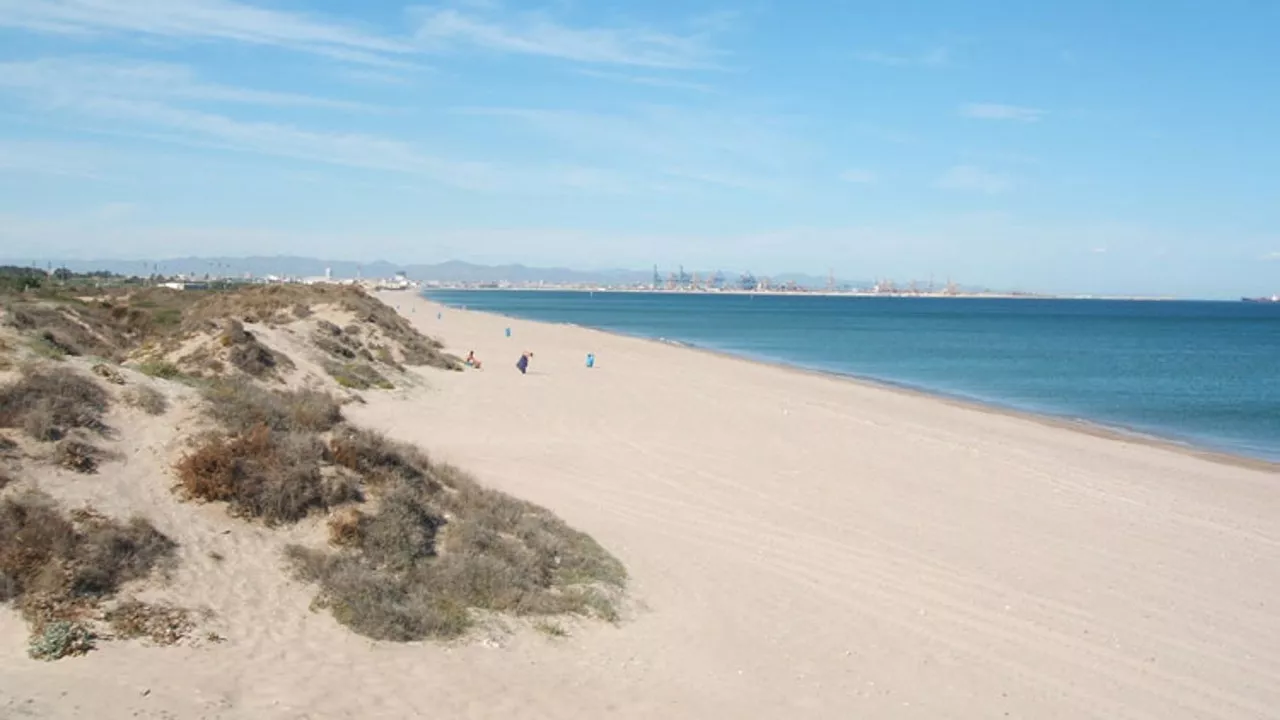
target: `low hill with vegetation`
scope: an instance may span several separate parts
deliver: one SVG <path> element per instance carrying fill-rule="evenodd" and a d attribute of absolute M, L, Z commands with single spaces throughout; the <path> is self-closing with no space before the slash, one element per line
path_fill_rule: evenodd
<path fill-rule="evenodd" d="M 538 626 L 560 628 L 546 618 L 569 615 L 615 621 L 627 573 L 618 561 L 589 537 L 567 526 L 547 510 L 489 489 L 466 472 L 348 421 L 344 405 L 367 400 L 360 393 L 412 388 L 463 365 L 391 309 L 355 286 L 277 285 L 177 291 L 112 278 L 0 272 L 0 602 L 14 606 L 31 628 L 30 656 L 45 659 L 86 652 L 108 639 L 198 646 L 234 639 L 236 628 L 218 620 L 216 609 L 184 605 L 182 582 L 199 585 L 201 571 L 227 572 L 233 562 L 215 541 L 227 534 L 277 553 L 282 581 L 314 586 L 314 606 L 361 636 L 390 641 L 458 638 L 490 616 L 542 618 Z M 218 509 L 212 521 L 202 508 Z"/>

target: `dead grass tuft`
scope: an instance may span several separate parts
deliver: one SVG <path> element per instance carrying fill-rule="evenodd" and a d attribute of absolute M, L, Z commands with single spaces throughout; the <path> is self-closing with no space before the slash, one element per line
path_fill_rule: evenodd
<path fill-rule="evenodd" d="M 99 363 L 92 366 L 91 371 L 96 375 L 102 378 L 107 382 L 117 385 L 125 385 L 126 381 L 122 374 L 116 369 L 103 363 Z"/>
<path fill-rule="evenodd" d="M 101 462 L 108 458 L 108 454 L 92 444 L 69 438 L 60 441 L 57 445 L 52 459 L 55 465 L 82 474 L 93 474 L 97 472 Z"/>
<path fill-rule="evenodd" d="M 165 604 L 148 604 L 132 598 L 121 603 L 106 613 L 105 618 L 117 637 L 128 639 L 146 638 L 159 645 L 172 645 L 189 636 L 196 626 L 188 610 Z"/>
<path fill-rule="evenodd" d="M 125 390 L 122 396 L 125 402 L 132 407 L 140 409 L 146 413 L 153 416 L 163 415 L 168 409 L 169 404 L 166 396 L 161 392 L 149 386 L 134 386 Z"/>
<path fill-rule="evenodd" d="M 84 428 L 100 432 L 106 430 L 101 418 L 109 406 L 109 396 L 97 383 L 66 368 L 47 369 L 27 368 L 18 379 L 0 388 L 0 427 L 21 428 L 32 438 L 42 441 L 54 441 L 62 438 L 71 428 Z"/>

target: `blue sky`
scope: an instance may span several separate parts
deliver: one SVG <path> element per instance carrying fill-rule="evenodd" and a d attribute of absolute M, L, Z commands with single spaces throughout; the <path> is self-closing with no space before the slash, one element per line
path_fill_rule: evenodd
<path fill-rule="evenodd" d="M 859 278 L 945 279 L 1009 289 L 1227 296 L 1280 291 L 1280 4 L 1249 2 L 808 2 L 630 2 L 459 0 L 443 4 L 277 0 L 0 0 L 0 256 L 73 258 L 293 254 L 355 260 L 517 262 L 589 268 L 671 266 L 758 272 L 799 271 Z"/>

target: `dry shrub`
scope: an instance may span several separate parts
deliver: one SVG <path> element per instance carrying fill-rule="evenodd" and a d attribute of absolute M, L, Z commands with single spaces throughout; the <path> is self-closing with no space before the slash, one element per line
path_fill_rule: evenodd
<path fill-rule="evenodd" d="M 227 322 L 221 337 L 221 341 L 224 346 L 247 343 L 253 340 L 253 335 L 247 331 L 239 320 L 232 319 Z"/>
<path fill-rule="evenodd" d="M 287 357 L 268 348 L 255 340 L 250 343 L 232 346 L 228 352 L 227 360 L 234 367 L 254 377 L 262 378 L 282 367 L 292 367 L 292 363 Z"/>
<path fill-rule="evenodd" d="M 246 330 L 240 321 L 233 319 L 228 322 L 220 338 L 222 346 L 229 347 L 227 358 L 230 364 L 243 372 L 256 378 L 263 378 L 279 369 L 288 369 L 293 367 L 292 361 L 286 356 L 264 345 L 250 332 Z"/>
<path fill-rule="evenodd" d="M 32 438 L 43 441 L 59 440 L 70 428 L 86 428 L 101 432 L 105 430 L 101 417 L 108 408 L 109 396 L 97 383 L 66 368 L 46 369 L 29 368 L 16 380 L 0 388 L 0 427 L 21 428 Z"/>
<path fill-rule="evenodd" d="M 167 410 L 169 405 L 167 397 L 161 392 L 152 387 L 144 386 L 133 386 L 124 391 L 123 398 L 128 405 L 140 409 L 150 415 L 156 416 L 163 415 Z"/>
<path fill-rule="evenodd" d="M 188 610 L 165 604 L 149 604 L 131 598 L 121 603 L 106 613 L 105 618 L 117 637 L 129 639 L 138 638 L 146 638 L 159 645 L 173 645 L 190 635 L 195 625 Z"/>
<path fill-rule="evenodd" d="M 322 466 L 325 450 L 323 443 L 312 433 L 274 431 L 263 423 L 242 434 L 229 436 L 217 434 L 206 437 L 196 449 L 182 458 L 176 467 L 180 485 L 190 497 L 208 501 L 226 501 L 234 515 L 252 518 L 259 518 L 270 524 L 296 522 L 314 510 L 322 510 L 359 498 L 358 487 L 345 476 L 324 473 Z"/>
<path fill-rule="evenodd" d="M 430 460 L 417 448 L 392 441 L 379 433 L 349 426 L 342 426 L 335 431 L 329 443 L 329 452 L 334 463 L 358 474 L 371 486 L 379 487 L 396 478 L 426 484 L 432 492 L 439 490 L 440 486 L 428 477 L 424 469 L 431 466 Z"/>
<path fill-rule="evenodd" d="M 341 361 L 351 361 L 359 359 L 372 360 L 373 355 L 358 338 L 359 328 L 350 326 L 345 330 L 330 322 L 321 319 L 317 324 L 311 335 L 312 344 L 325 353 Z"/>
<path fill-rule="evenodd" d="M 8 324 L 38 339 L 61 355 L 79 356 L 86 354 L 106 355 L 111 352 L 97 335 L 88 329 L 83 322 L 78 321 L 76 310 L 69 306 L 62 307 L 46 303 L 21 303 L 9 307 Z"/>
<path fill-rule="evenodd" d="M 205 390 L 208 410 L 213 419 L 233 434 L 246 432 L 261 424 L 277 431 L 302 431 L 321 432 L 329 430 L 342 421 L 341 404 L 328 393 L 305 389 L 291 390 L 265 390 L 246 380 L 217 381 Z"/>
<path fill-rule="evenodd" d="M 123 583 L 146 577 L 158 568 L 166 568 L 173 560 L 176 544 L 141 517 L 124 524 L 90 511 L 75 512 L 70 519 L 59 511 L 47 495 L 32 491 L 0 501 L 0 602 L 14 602 L 33 630 L 33 652 L 59 658 L 77 635 L 74 630 L 92 608 L 115 593 Z"/>
<path fill-rule="evenodd" d="M 298 576 L 321 586 L 318 604 L 331 609 L 336 619 L 360 633 L 378 639 L 403 640 L 458 636 L 470 626 L 470 608 L 530 615 L 580 613 L 615 619 L 614 595 L 625 584 L 626 574 L 620 563 L 586 535 L 571 529 L 547 510 L 482 487 L 456 468 L 433 463 L 417 450 L 369 432 L 343 428 L 336 432 L 330 448 L 334 462 L 362 475 L 379 493 L 376 512 L 351 512 L 330 522 L 331 540 L 342 549 L 333 553 L 293 546 L 288 552 Z"/>
<path fill-rule="evenodd" d="M 102 461 L 108 458 L 108 454 L 93 445 L 76 439 L 66 438 L 59 442 L 56 448 L 52 459 L 55 465 L 82 474 L 91 474 L 96 473 Z"/>
<path fill-rule="evenodd" d="M 99 363 L 92 366 L 91 371 L 96 375 L 102 378 L 109 383 L 117 385 L 124 385 L 126 382 L 122 374 L 114 368 L 102 363 Z"/>
<path fill-rule="evenodd" d="M 356 508 L 345 508 L 333 514 L 328 521 L 329 541 L 333 545 L 341 547 L 350 547 L 358 545 L 363 533 L 362 525 L 366 516 Z"/>

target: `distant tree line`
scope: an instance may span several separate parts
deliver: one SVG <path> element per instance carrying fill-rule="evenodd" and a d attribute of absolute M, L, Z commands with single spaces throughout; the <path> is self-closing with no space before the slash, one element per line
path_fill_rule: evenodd
<path fill-rule="evenodd" d="M 99 287 L 162 282 L 166 280 L 158 275 L 148 278 L 127 277 L 106 271 L 74 272 L 63 266 L 48 272 L 38 268 L 7 265 L 0 267 L 0 292 L 10 293 L 41 290 L 56 287 Z"/>

